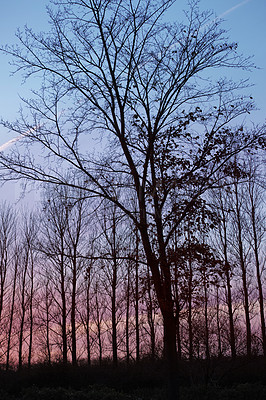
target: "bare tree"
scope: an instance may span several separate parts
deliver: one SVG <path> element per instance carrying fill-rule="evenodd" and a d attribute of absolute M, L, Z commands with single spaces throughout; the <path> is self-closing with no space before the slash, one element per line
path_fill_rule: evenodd
<path fill-rule="evenodd" d="M 245 207 L 245 211 L 249 218 L 250 222 L 250 226 L 249 233 L 252 249 L 254 253 L 259 302 L 261 329 L 261 334 L 263 353 L 266 357 L 266 335 L 265 326 L 264 303 L 264 299 L 262 281 L 262 264 L 260 254 L 261 253 L 262 241 L 265 236 L 265 224 L 264 222 L 265 218 L 263 198 L 265 191 L 261 185 L 262 181 L 261 177 L 262 173 L 259 162 L 253 155 L 249 155 L 248 164 L 246 167 L 248 178 L 247 186 L 248 194 L 248 199 Z"/>
<path fill-rule="evenodd" d="M 11 264 L 12 258 L 12 247 L 15 237 L 15 214 L 10 205 L 9 207 L 6 203 L 2 203 L 0 207 L 0 324 L 4 303 L 4 299 L 6 291 L 8 268 Z"/>
<path fill-rule="evenodd" d="M 12 295 L 11 300 L 10 315 L 8 331 L 7 347 L 6 358 L 6 370 L 8 370 L 9 369 L 11 345 L 12 334 L 14 317 L 15 307 L 15 300 L 17 284 L 18 265 L 19 263 L 19 248 L 17 245 L 14 251 L 13 260 L 13 262 L 14 270 L 12 278 L 13 278 Z"/>
<path fill-rule="evenodd" d="M 51 263 L 51 270 L 50 275 L 53 281 L 55 289 L 54 299 L 57 303 L 60 313 L 60 320 L 62 344 L 62 357 L 63 363 L 67 363 L 68 344 L 67 343 L 67 286 L 69 278 L 67 271 L 68 254 L 66 240 L 67 228 L 68 198 L 63 195 L 65 194 L 60 192 L 61 188 L 58 189 L 59 193 L 54 192 L 48 188 L 44 202 L 44 215 L 42 221 L 42 235 L 39 247 L 46 261 Z"/>
<path fill-rule="evenodd" d="M 16 239 L 17 219 L 16 213 L 12 210 L 11 206 L 6 208 L 6 203 L 1 208 L 1 231 L 0 235 L 1 261 L 1 301 L 0 324 L 3 306 L 5 286 L 4 281 L 4 271 L 8 265 L 9 269 L 8 274 L 11 279 L 12 284 L 11 295 L 9 299 L 10 308 L 6 304 L 5 306 L 9 311 L 8 331 L 7 338 L 6 361 L 6 370 L 9 370 L 10 353 L 12 345 L 12 333 L 15 308 L 15 300 L 17 285 L 17 278 L 19 258 L 19 253 L 17 241 Z"/>
<path fill-rule="evenodd" d="M 225 278 L 226 303 L 228 308 L 229 327 L 230 335 L 230 339 L 231 357 L 234 359 L 236 356 L 236 343 L 235 338 L 233 301 L 232 300 L 232 280 L 231 280 L 233 272 L 232 269 L 233 265 L 229 263 L 229 227 L 231 222 L 230 203 L 226 191 L 230 186 L 228 182 L 228 186 L 221 188 L 217 191 L 212 193 L 212 202 L 214 205 L 218 217 L 220 222 L 217 227 L 218 235 L 218 240 L 221 246 L 221 258 L 224 264 L 223 271 Z"/>
<path fill-rule="evenodd" d="M 243 288 L 244 306 L 246 329 L 246 352 L 248 357 L 251 357 L 252 336 L 251 329 L 250 311 L 249 292 L 249 287 L 247 265 L 247 249 L 245 252 L 244 243 L 244 221 L 245 219 L 243 215 L 244 211 L 243 206 L 244 197 L 243 188 L 240 183 L 240 179 L 243 173 L 235 160 L 232 166 L 232 192 L 233 190 L 232 199 L 232 205 L 234 212 L 233 216 L 235 224 L 235 230 L 237 238 L 236 244 L 237 250 L 237 257 L 239 261 L 241 271 L 241 275 Z"/>
<path fill-rule="evenodd" d="M 85 245 L 87 245 L 86 240 L 86 232 L 88 228 L 87 220 L 88 212 L 87 204 L 82 191 L 77 192 L 72 190 L 68 195 L 70 197 L 68 201 L 66 218 L 67 226 L 67 236 L 66 238 L 67 252 L 70 264 L 71 276 L 71 331 L 72 353 L 72 364 L 77 365 L 77 343 L 76 332 L 77 328 L 76 324 L 77 304 L 77 297 L 80 290 L 78 286 L 78 283 L 85 265 L 85 258 L 86 252 Z"/>
<path fill-rule="evenodd" d="M 131 352 L 130 351 L 130 313 L 131 293 L 131 274 L 132 266 L 130 261 L 128 261 L 127 264 L 127 272 L 125 286 L 126 309 L 125 324 L 125 335 L 126 357 L 126 361 L 129 365 Z"/>
<path fill-rule="evenodd" d="M 107 216 L 107 209 L 104 210 L 102 232 L 106 241 L 108 249 L 102 243 L 101 247 L 104 252 L 105 249 L 105 254 L 102 254 L 108 256 L 109 254 L 110 259 L 105 263 L 105 267 L 104 269 L 105 273 L 104 282 L 103 286 L 104 286 L 107 294 L 110 295 L 111 305 L 111 319 L 112 331 L 111 335 L 113 361 L 114 366 L 116 366 L 118 361 L 117 350 L 117 298 L 118 276 L 118 253 L 117 238 L 118 234 L 117 232 L 118 228 L 117 209 L 116 207 L 112 207 L 112 209 L 109 209 L 111 215 Z M 111 219 L 108 224 L 107 219 Z"/>
<path fill-rule="evenodd" d="M 99 288 L 99 284 L 98 277 L 97 278 L 94 282 L 93 291 L 94 300 L 93 303 L 93 321 L 95 325 L 94 330 L 94 331 L 96 335 L 96 339 L 98 346 L 98 354 L 99 364 L 102 365 L 103 355 L 104 337 L 103 339 L 104 329 L 104 323 L 105 309 L 106 303 L 105 305 L 106 299 L 103 292 L 101 292 Z"/>
<path fill-rule="evenodd" d="M 218 342 L 217 347 L 217 351 L 218 357 L 221 357 L 223 353 L 222 347 L 221 328 L 221 320 L 220 316 L 221 312 L 220 307 L 220 289 L 221 279 L 218 278 L 220 277 L 216 277 L 214 281 L 215 291 L 216 312 L 216 320 L 217 334 Z"/>
<path fill-rule="evenodd" d="M 34 317 L 34 297 L 36 268 L 36 257 L 34 257 L 34 247 L 34 241 L 32 244 L 31 251 L 30 249 L 31 254 L 29 270 L 29 282 L 30 280 L 29 287 L 29 336 L 29 341 L 28 362 L 28 368 L 32 367 L 31 366 L 32 355 L 33 339 Z M 33 232 L 34 238 L 35 240 L 36 238 L 36 232 L 37 231 Z"/>
<path fill-rule="evenodd" d="M 86 335 L 87 355 L 87 362 L 89 366 L 91 363 L 91 345 L 90 330 L 91 310 L 91 283 L 92 269 L 92 265 L 88 265 L 86 270 L 85 277 L 86 291 L 85 289 L 86 296 L 86 300 L 85 305 L 86 303 L 86 308 L 85 317 L 82 318 L 83 323 L 85 327 Z"/>
<path fill-rule="evenodd" d="M 49 364 L 47 365 L 51 365 L 52 359 L 52 348 L 51 341 L 50 337 L 52 328 L 51 327 L 51 323 L 53 319 L 53 317 L 51 314 L 52 310 L 53 298 L 51 291 L 52 290 L 51 286 L 50 275 L 49 273 L 46 273 L 44 279 L 45 283 L 44 284 L 44 291 L 42 294 L 44 299 L 44 303 L 42 309 L 40 310 L 42 315 L 44 313 L 44 317 L 40 316 L 43 320 L 44 329 L 45 345 L 45 361 Z"/>
<path fill-rule="evenodd" d="M 101 235 L 102 237 L 99 243 L 100 248 L 99 252 L 99 256 L 102 257 L 101 264 L 102 262 L 103 282 L 102 284 L 105 289 L 106 294 L 110 299 L 110 307 L 107 307 L 111 314 L 110 318 L 111 324 L 111 335 L 113 363 L 116 367 L 118 360 L 118 344 L 119 340 L 118 335 L 119 323 L 121 323 L 124 310 L 123 304 L 124 300 L 124 293 L 121 284 L 125 277 L 125 272 L 123 272 L 123 267 L 125 250 L 128 242 L 126 237 L 128 232 L 128 228 L 124 216 L 116 205 L 105 205 L 102 211 L 98 216 Z"/>
<path fill-rule="evenodd" d="M 23 350 L 25 338 L 27 331 L 26 327 L 27 317 L 28 316 L 28 321 L 29 329 L 28 336 L 29 340 L 28 359 L 28 366 L 31 366 L 31 361 L 33 337 L 33 301 L 34 279 L 35 246 L 37 227 L 36 216 L 32 213 L 28 214 L 24 213 L 22 220 L 20 247 L 19 269 L 18 273 L 19 281 L 20 299 L 19 297 L 20 305 L 19 340 L 18 355 L 18 364 L 19 368 L 22 368 L 23 362 Z"/>
<path fill-rule="evenodd" d="M 237 94 L 239 89 L 246 87 L 246 82 L 234 82 L 222 78 L 216 82 L 206 78 L 212 68 L 233 67 L 247 69 L 251 66 L 250 62 L 237 54 L 237 44 L 229 42 L 217 19 L 209 12 L 200 12 L 197 1 L 191 1 L 185 24 L 163 24 L 160 19 L 174 2 L 170 0 L 157 2 L 148 0 L 119 2 L 106 0 L 68 0 L 55 2 L 57 8 L 48 11 L 53 28 L 49 35 L 35 34 L 29 29 L 18 35 L 21 48 L 8 47 L 3 50 L 14 57 L 17 69 L 25 72 L 25 77 L 43 73 L 44 79 L 42 88 L 33 100 L 25 100 L 33 119 L 27 122 L 23 115 L 17 124 L 3 124 L 22 135 L 23 146 L 36 144 L 45 156 L 55 157 L 61 167 L 68 166 L 84 181 L 82 185 L 63 177 L 59 169 L 42 160 L 42 156 L 37 160 L 31 157 L 32 152 L 17 152 L 14 146 L 10 152 L 0 154 L 2 176 L 7 179 L 22 178 L 83 187 L 92 195 L 104 198 L 119 207 L 137 226 L 155 287 L 159 305 L 163 316 L 169 384 L 169 398 L 177 398 L 176 373 L 176 328 L 172 294 L 171 279 L 167 249 L 171 237 L 188 212 L 192 212 L 196 201 L 214 182 L 213 176 L 231 156 L 246 147 L 264 133 L 263 127 L 246 136 L 242 127 L 228 128 L 233 119 L 252 109 L 252 102 Z M 109 144 L 108 151 L 96 158 L 97 152 L 88 153 L 84 147 L 88 133 L 97 139 L 101 134 L 105 148 Z M 70 93 L 73 100 L 68 110 Z M 170 201 L 176 193 L 175 205 Z M 178 210 L 172 220 L 173 209 Z"/>
<path fill-rule="evenodd" d="M 139 237 L 137 229 L 136 231 L 136 241 L 135 252 L 136 250 L 135 259 L 135 281 L 134 290 L 135 310 L 135 323 L 136 343 L 136 361 L 138 362 L 140 358 L 140 342 L 139 321 L 139 300 L 140 295 L 139 290 Z"/>

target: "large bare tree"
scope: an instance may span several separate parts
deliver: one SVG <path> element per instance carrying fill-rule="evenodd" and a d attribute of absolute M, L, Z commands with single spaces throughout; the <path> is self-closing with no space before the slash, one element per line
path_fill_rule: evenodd
<path fill-rule="evenodd" d="M 225 78 L 211 80 L 211 70 L 219 68 L 251 68 L 251 62 L 237 54 L 237 44 L 229 41 L 217 18 L 210 12 L 200 12 L 198 1 L 191 1 L 183 23 L 166 24 L 163 19 L 174 0 L 55 0 L 49 11 L 51 32 L 36 34 L 27 27 L 24 33 L 18 33 L 19 47 L 6 47 L 5 52 L 12 56 L 17 70 L 24 71 L 26 80 L 36 75 L 43 77 L 42 85 L 25 104 L 29 110 L 29 119 L 22 115 L 17 123 L 4 125 L 20 135 L 21 140 L 9 152 L 0 154 L 1 173 L 4 179 L 22 178 L 76 186 L 77 180 L 65 179 L 59 167 L 69 167 L 88 194 L 107 199 L 121 209 L 131 219 L 138 229 L 152 277 L 164 323 L 165 353 L 168 364 L 169 398 L 178 398 L 176 380 L 176 324 L 172 297 L 170 263 L 167 256 L 167 247 L 172 236 L 188 212 L 192 212 L 197 200 L 214 182 L 214 173 L 223 167 L 225 161 L 262 135 L 262 130 L 246 134 L 241 124 L 232 130 L 229 126 L 233 119 L 252 109 L 252 101 L 239 93 L 239 89 L 246 87 L 246 81 L 235 82 Z"/>

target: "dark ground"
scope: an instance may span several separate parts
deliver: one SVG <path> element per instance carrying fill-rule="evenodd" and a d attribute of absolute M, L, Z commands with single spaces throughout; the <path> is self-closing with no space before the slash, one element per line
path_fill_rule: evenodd
<path fill-rule="evenodd" d="M 0 370 L 0 400 L 143 400 L 149 399 L 160 400 L 166 400 L 164 364 L 161 360 L 152 360 L 147 359 L 128 365 L 122 363 L 114 368 L 110 362 L 105 362 L 103 366 L 95 365 L 90 367 L 84 366 L 73 367 L 70 365 L 54 364 L 50 366 L 43 364 L 33 366 L 29 369 L 25 368 L 20 371 L 8 371 Z M 179 373 L 181 387 L 180 392 L 182 400 L 266 400 L 266 360 L 262 358 L 247 359 L 243 357 L 233 361 L 229 359 L 213 359 L 208 363 L 203 360 L 196 360 L 192 362 L 184 361 L 180 362 Z"/>

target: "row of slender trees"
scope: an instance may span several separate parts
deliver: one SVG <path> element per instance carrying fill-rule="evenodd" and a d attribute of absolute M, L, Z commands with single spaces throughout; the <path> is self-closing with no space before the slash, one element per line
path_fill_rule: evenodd
<path fill-rule="evenodd" d="M 40 208 L 29 212 L 16 212 L 12 205 L 2 204 L 0 212 L 0 274 L 1 278 L 0 295 L 0 352 L 1 362 L 6 367 L 28 365 L 38 361 L 71 363 L 99 361 L 109 357 L 115 365 L 120 358 L 129 362 L 144 356 L 156 357 L 164 354 L 164 341 L 162 317 L 154 291 L 153 282 L 136 228 L 116 206 L 87 197 L 83 191 L 62 186 L 45 185 Z M 265 320 L 264 311 L 265 281 L 265 190 L 262 167 L 258 163 L 258 156 L 246 155 L 245 159 L 227 165 L 231 169 L 230 178 L 197 204 L 197 214 L 188 215 L 176 232 L 169 246 L 170 272 L 175 315 L 178 356 L 191 359 L 241 355 L 266 354 Z"/>

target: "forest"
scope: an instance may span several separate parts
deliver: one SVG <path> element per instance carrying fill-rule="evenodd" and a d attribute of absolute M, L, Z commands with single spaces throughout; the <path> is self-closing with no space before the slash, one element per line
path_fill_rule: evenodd
<path fill-rule="evenodd" d="M 149 360 L 145 373 L 158 361 L 163 360 L 167 400 L 179 400 L 183 363 L 204 362 L 196 368 L 197 373 L 205 372 L 205 383 L 210 381 L 212 360 L 265 359 L 266 345 L 264 304 L 265 286 L 265 124 L 252 123 L 248 117 L 256 108 L 247 74 L 256 68 L 251 58 L 240 53 L 237 43 L 230 40 L 221 20 L 211 11 L 202 11 L 200 0 L 190 0 L 181 21 L 167 22 L 174 0 L 130 0 L 54 0 L 47 9 L 51 31 L 36 33 L 28 27 L 17 32 L 17 45 L 2 46 L 1 51 L 12 60 L 13 72 L 21 75 L 24 82 L 33 87 L 30 98 L 22 98 L 22 105 L 16 121 L 1 120 L 1 128 L 11 133 L 11 139 L 0 148 L 0 182 L 19 181 L 26 192 L 30 188 L 41 195 L 36 209 L 26 210 L 3 203 L 0 210 L 1 248 L 0 325 L 0 359 L 4 370 L 16 368 L 20 371 L 38 364 L 72 367 L 97 365 L 128 366 Z"/>
<path fill-rule="evenodd" d="M 31 210 L 18 210 L 7 203 L 1 204 L 0 217 L 0 263 L 1 283 L 0 300 L 1 346 L 1 363 L 6 369 L 36 363 L 93 363 L 97 360 L 100 365 L 107 359 L 116 365 L 119 359 L 129 362 L 146 357 L 153 359 L 162 357 L 164 348 L 162 319 L 152 280 L 138 232 L 129 219 L 114 205 L 94 199 L 87 199 L 85 191 L 61 186 L 45 185 L 38 208 Z M 246 154 L 230 165 L 231 173 L 223 187 L 219 186 L 198 202 L 195 210 L 185 218 L 175 231 L 168 246 L 176 328 L 176 337 L 179 359 L 209 359 L 213 357 L 226 357 L 266 355 L 265 319 L 264 310 L 265 282 L 265 194 L 263 165 L 257 153 Z"/>

